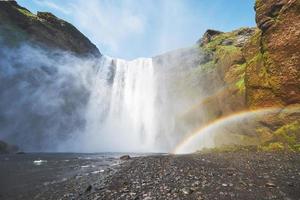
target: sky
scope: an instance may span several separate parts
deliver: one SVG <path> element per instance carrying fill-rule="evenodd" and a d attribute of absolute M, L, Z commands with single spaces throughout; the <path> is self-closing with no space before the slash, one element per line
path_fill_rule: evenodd
<path fill-rule="evenodd" d="M 171 50 L 192 46 L 196 43 L 207 29 L 214 29 L 226 32 L 242 27 L 251 27 L 255 26 L 254 0 L 17 0 L 19 4 L 34 13 L 38 11 L 45 11 L 50 12 L 58 17 L 71 23 L 86 36 L 97 46 L 101 53 L 113 57 L 121 58 L 129 60 L 141 57 L 152 57 Z"/>

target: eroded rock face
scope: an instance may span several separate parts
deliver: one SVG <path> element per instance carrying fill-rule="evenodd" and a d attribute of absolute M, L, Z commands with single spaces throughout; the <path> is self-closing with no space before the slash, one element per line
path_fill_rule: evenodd
<path fill-rule="evenodd" d="M 252 38 L 248 45 L 244 49 L 244 53 L 247 60 L 246 84 L 247 102 L 248 106 L 252 108 L 270 106 L 284 106 L 300 102 L 300 27 L 300 1 L 296 0 L 257 0 L 255 7 L 257 24 L 260 30 Z"/>
<path fill-rule="evenodd" d="M 53 14 L 45 12 L 39 12 L 35 15 L 25 8 L 21 7 L 14 1 L 0 1 L 0 40 L 7 45 L 15 45 L 21 42 L 32 42 L 47 48 L 54 48 L 69 51 L 81 56 L 90 56 L 90 55 L 98 57 L 102 56 L 96 46 L 90 42 L 88 38 L 87 38 L 71 24 L 56 17 Z"/>

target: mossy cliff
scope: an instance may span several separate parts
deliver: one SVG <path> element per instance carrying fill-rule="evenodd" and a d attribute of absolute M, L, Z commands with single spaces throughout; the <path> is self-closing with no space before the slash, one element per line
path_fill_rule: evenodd
<path fill-rule="evenodd" d="M 255 28 L 242 28 L 231 32 L 225 33 L 208 30 L 204 35 L 203 39 L 199 41 L 200 48 L 209 59 L 205 60 L 199 67 L 203 73 L 212 74 L 216 74 L 221 81 L 222 87 L 215 91 L 213 95 L 204 103 L 211 109 L 214 108 L 218 108 L 221 115 L 226 115 L 230 113 L 245 109 L 246 105 L 245 98 L 246 100 L 245 91 L 245 77 L 246 61 L 243 55 L 243 51 L 242 50 L 245 44 L 255 32 Z"/>
<path fill-rule="evenodd" d="M 101 55 L 97 47 L 93 44 L 71 24 L 58 18 L 52 14 L 47 12 L 39 12 L 35 15 L 25 8 L 21 7 L 14 1 L 0 1 L 0 40 L 3 45 L 15 46 L 20 44 L 23 42 L 31 42 L 47 48 L 52 48 L 59 49 L 71 52 L 81 56 L 88 56 L 92 55 L 97 57 Z"/>
<path fill-rule="evenodd" d="M 256 131 L 261 138 L 262 142 L 266 142 L 262 146 L 262 150 L 287 149 L 295 151 L 299 151 L 300 139 L 299 118 L 300 120 L 300 48 L 300 1 L 296 0 L 266 0 L 257 0 L 255 6 L 258 29 L 245 46 L 243 52 L 246 62 L 246 74 L 245 78 L 246 90 L 246 100 L 247 106 L 251 109 L 255 109 L 263 107 L 282 107 L 281 112 L 274 116 L 270 116 L 261 121 L 262 126 Z"/>
<path fill-rule="evenodd" d="M 207 59 L 199 66 L 203 72 L 213 74 L 218 74 L 218 78 L 222 81 L 225 86 L 218 92 L 203 103 L 201 109 L 206 109 L 211 114 L 213 110 L 220 115 L 212 115 L 211 120 L 218 118 L 224 115 L 247 109 L 253 110 L 270 107 L 278 107 L 282 109 L 281 111 L 262 119 L 254 134 L 258 136 L 259 140 L 262 144 L 261 149 L 265 150 L 282 149 L 299 150 L 300 138 L 299 120 L 300 118 L 300 48 L 300 1 L 294 0 L 257 0 L 255 4 L 257 28 L 244 28 L 227 33 L 223 33 L 219 31 L 208 30 L 198 42 L 200 48 L 206 55 Z"/>
<path fill-rule="evenodd" d="M 284 106 L 297 103 L 300 103 L 300 31 L 300 1 L 296 0 L 257 0 L 255 5 L 256 15 L 256 21 L 259 29 L 244 48 L 244 53 L 247 65 L 246 70 L 246 95 L 247 105 L 251 108 L 270 106 Z"/>

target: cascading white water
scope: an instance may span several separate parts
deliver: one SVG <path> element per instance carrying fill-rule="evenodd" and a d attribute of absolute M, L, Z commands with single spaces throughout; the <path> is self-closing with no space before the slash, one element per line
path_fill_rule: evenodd
<path fill-rule="evenodd" d="M 191 104 L 195 103 L 195 99 L 199 99 L 201 92 L 193 89 L 194 79 L 189 78 L 190 73 L 199 62 L 201 58 L 197 49 L 187 49 L 174 53 L 152 58 L 141 58 L 131 61 L 127 61 L 120 59 L 115 59 L 103 56 L 98 66 L 97 73 L 90 76 L 92 80 L 90 86 L 91 95 L 90 96 L 85 118 L 86 119 L 85 134 L 81 134 L 75 143 L 80 142 L 79 151 L 83 151 L 90 152 L 95 151 L 130 152 L 170 152 L 174 147 L 182 138 L 185 133 L 190 131 L 192 126 L 185 122 L 181 115 L 182 112 L 190 108 Z M 186 62 L 185 54 L 190 55 L 192 50 L 195 54 L 191 62 Z M 183 91 L 191 91 L 195 91 L 191 97 L 186 95 Z M 188 57 L 189 61 L 192 59 Z"/>
<path fill-rule="evenodd" d="M 155 140 L 157 132 L 156 109 L 155 105 L 157 92 L 155 74 L 151 58 L 142 58 L 131 61 L 127 61 L 119 59 L 112 59 L 106 58 L 100 65 L 99 71 L 94 81 L 87 115 L 86 144 L 89 145 L 85 148 L 102 151 L 118 151 L 153 152 L 158 150 L 155 146 Z"/>
<path fill-rule="evenodd" d="M 1 91 L 0 115 L 1 121 L 0 125 L 2 132 L 0 139 L 16 144 L 26 151 L 67 151 L 86 152 L 121 151 L 150 152 L 170 152 L 182 138 L 185 133 L 189 133 L 194 124 L 190 125 L 186 118 L 182 117 L 182 113 L 190 108 L 201 95 L 194 81 L 199 79 L 190 77 L 202 57 L 198 57 L 198 47 L 194 51 L 195 56 L 191 59 L 191 51 L 178 51 L 164 55 L 130 61 L 109 58 L 105 56 L 99 58 L 81 58 L 62 52 L 53 52 L 30 46 L 25 45 L 20 48 L 12 50 L 0 49 L 0 54 L 4 58 L 0 59 Z M 19 101 L 11 101 L 16 98 Z"/>

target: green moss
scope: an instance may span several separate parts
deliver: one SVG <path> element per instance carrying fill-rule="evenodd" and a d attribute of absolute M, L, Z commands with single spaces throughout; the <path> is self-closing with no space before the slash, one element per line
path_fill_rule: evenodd
<path fill-rule="evenodd" d="M 32 17 L 36 18 L 36 15 L 35 15 L 26 9 L 18 8 L 18 11 L 24 15 L 29 16 L 27 17 Z"/>
<path fill-rule="evenodd" d="M 235 86 L 238 88 L 240 93 L 244 92 L 245 90 L 245 82 L 244 75 L 240 80 L 236 82 Z"/>
<path fill-rule="evenodd" d="M 272 141 L 273 135 L 269 129 L 265 127 L 260 127 L 256 129 L 256 132 L 259 139 L 261 143 L 265 143 L 270 141 L 271 139 Z"/>
<path fill-rule="evenodd" d="M 244 64 L 238 64 L 236 68 L 237 70 L 244 73 L 246 69 L 246 63 L 242 63 Z"/>
<path fill-rule="evenodd" d="M 300 152 L 300 121 L 298 120 L 287 124 L 279 128 L 270 135 L 270 133 L 268 137 L 269 137 L 267 141 L 260 145 L 260 149 L 263 151 L 283 150 Z"/>
<path fill-rule="evenodd" d="M 297 149 L 299 144 L 300 144 L 300 121 L 295 121 L 293 122 L 285 125 L 275 131 L 274 134 L 275 139 L 290 146 L 293 149 Z"/>
<path fill-rule="evenodd" d="M 214 60 L 210 61 L 204 64 L 199 66 L 199 68 L 202 72 L 203 71 L 207 72 L 213 69 L 215 69 L 216 65 Z"/>
<path fill-rule="evenodd" d="M 205 49 L 208 50 L 214 51 L 218 45 L 220 45 L 226 37 L 225 38 L 224 34 L 222 34 L 218 36 L 210 42 L 205 46 Z"/>
<path fill-rule="evenodd" d="M 257 146 L 255 145 L 241 146 L 243 145 L 224 145 L 220 147 L 210 148 L 205 148 L 197 152 L 200 153 L 222 153 L 231 152 L 244 151 L 249 152 L 253 151 L 257 151 Z"/>
<path fill-rule="evenodd" d="M 259 150 L 264 151 L 281 151 L 285 150 L 285 147 L 283 143 L 277 142 L 272 142 L 274 143 L 270 143 L 267 145 L 263 146 L 259 146 Z"/>
<path fill-rule="evenodd" d="M 300 152 L 300 143 L 298 144 L 293 145 L 294 150 L 298 152 Z"/>
<path fill-rule="evenodd" d="M 249 61 L 247 61 L 247 65 L 256 65 L 257 66 L 258 64 L 260 67 L 263 61 L 263 55 L 259 52 Z"/>
<path fill-rule="evenodd" d="M 214 37 L 210 42 L 205 45 L 204 44 L 203 50 L 206 51 L 214 51 L 220 46 L 222 46 L 222 42 L 225 40 L 230 40 L 235 41 L 236 39 L 236 34 L 238 31 L 238 30 L 236 31 L 225 33 L 220 34 Z"/>
<path fill-rule="evenodd" d="M 216 57 L 220 59 L 226 59 L 227 56 L 233 56 L 238 53 L 240 53 L 240 48 L 236 47 L 233 45 L 229 45 L 227 46 L 219 46 L 216 51 Z"/>

